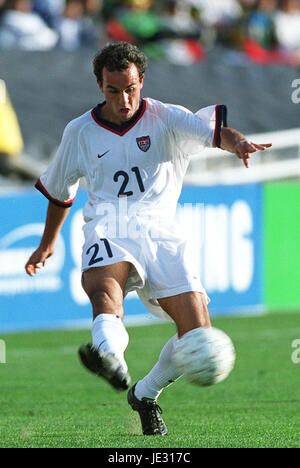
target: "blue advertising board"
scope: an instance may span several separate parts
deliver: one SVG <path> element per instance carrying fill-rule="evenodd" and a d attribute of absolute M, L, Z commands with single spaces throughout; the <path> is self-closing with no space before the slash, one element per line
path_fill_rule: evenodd
<path fill-rule="evenodd" d="M 222 315 L 235 313 L 256 312 L 262 308 L 263 300 L 264 281 L 263 266 L 263 184 L 246 184 L 244 185 L 197 187 L 185 187 L 180 197 L 179 211 L 188 212 L 185 208 L 188 204 L 192 204 L 190 220 L 185 223 L 190 233 L 192 245 L 196 246 L 194 250 L 195 263 L 198 268 L 198 272 L 211 300 L 209 308 L 212 314 Z"/>
<path fill-rule="evenodd" d="M 33 279 L 25 274 L 24 266 L 31 253 L 36 249 L 42 234 L 48 202 L 41 194 L 34 190 L 0 195 L 0 208 L 2 215 L 2 221 L 0 227 L 0 333 L 39 329 L 89 326 L 91 322 L 91 306 L 81 286 L 81 248 L 83 240 L 82 227 L 82 208 L 87 198 L 84 190 L 79 191 L 75 202 L 65 222 L 57 242 L 55 254 L 48 260 L 47 265 Z M 208 187 L 184 187 L 178 207 L 178 218 L 185 228 L 193 252 L 194 266 L 198 271 L 211 300 L 210 309 L 212 315 L 221 315 L 234 313 L 241 313 L 261 307 L 263 299 L 262 244 L 262 186 L 258 184 L 247 185 Z M 127 323 L 150 322 L 155 320 L 133 292 L 125 301 L 125 314 Z"/>

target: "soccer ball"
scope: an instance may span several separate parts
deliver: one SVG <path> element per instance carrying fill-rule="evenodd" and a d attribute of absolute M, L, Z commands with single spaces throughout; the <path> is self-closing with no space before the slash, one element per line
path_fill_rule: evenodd
<path fill-rule="evenodd" d="M 176 341 L 174 356 L 175 364 L 179 372 L 190 382 L 202 386 L 209 386 L 223 381 L 230 373 L 234 367 L 235 359 L 235 351 L 234 346 L 229 336 L 221 330 L 213 327 L 202 327 L 189 331 Z"/>

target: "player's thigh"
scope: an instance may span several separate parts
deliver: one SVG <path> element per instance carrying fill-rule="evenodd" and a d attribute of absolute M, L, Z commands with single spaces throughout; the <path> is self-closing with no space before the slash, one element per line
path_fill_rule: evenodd
<path fill-rule="evenodd" d="M 206 298 L 204 294 L 196 291 L 191 291 L 168 297 L 158 299 L 159 304 L 168 315 L 173 319 L 177 326 L 179 337 L 192 329 L 204 326 L 211 326 L 209 314 L 206 302 Z"/>
<path fill-rule="evenodd" d="M 93 267 L 83 272 L 82 277 L 82 284 L 83 288 L 92 302 L 95 296 L 102 292 L 107 294 L 111 299 L 119 302 L 123 300 L 125 287 L 131 268 L 131 264 L 126 261 L 99 267 Z"/>

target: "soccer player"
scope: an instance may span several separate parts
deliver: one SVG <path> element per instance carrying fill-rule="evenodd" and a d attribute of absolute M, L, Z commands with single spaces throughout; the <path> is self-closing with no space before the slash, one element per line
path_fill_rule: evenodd
<path fill-rule="evenodd" d="M 226 127 L 226 106 L 214 105 L 201 110 L 195 114 L 180 106 L 167 104 L 149 98 L 141 99 L 147 57 L 136 47 L 122 42 L 107 45 L 94 59 L 94 72 L 100 89 L 105 97 L 105 101 L 69 123 L 65 130 L 56 156 L 35 186 L 49 199 L 48 211 L 43 235 L 39 246 L 29 259 L 25 267 L 27 273 L 32 277 L 54 252 L 55 242 L 75 197 L 80 178 L 85 177 L 87 183 L 88 199 L 83 212 L 85 224 L 83 228 L 85 239 L 82 255 L 82 285 L 90 300 L 93 310 L 92 343 L 80 345 L 79 352 L 80 359 L 86 368 L 105 379 L 117 390 L 129 389 L 130 377 L 124 355 L 129 339 L 123 323 L 123 300 L 128 292 L 136 290 L 146 307 L 156 315 L 174 320 L 178 332 L 165 344 L 154 368 L 128 391 L 128 401 L 133 410 L 138 411 L 144 435 L 168 434 L 157 399 L 162 390 L 180 377 L 172 358 L 176 341 L 186 334 L 211 325 L 207 304 L 208 298 L 199 278 L 192 270 L 189 260 L 187 246 L 174 220 L 177 203 L 191 152 L 198 152 L 204 147 L 219 147 L 235 154 L 247 168 L 251 153 L 268 148 L 271 144 L 257 144 L 250 142 L 236 130 Z"/>

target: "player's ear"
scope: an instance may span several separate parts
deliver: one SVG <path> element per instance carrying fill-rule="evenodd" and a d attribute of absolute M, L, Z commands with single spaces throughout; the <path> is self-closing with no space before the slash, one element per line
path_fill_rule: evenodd
<path fill-rule="evenodd" d="M 101 92 L 103 93 L 103 85 L 101 81 L 99 80 L 97 80 L 97 83 Z"/>
<path fill-rule="evenodd" d="M 142 89 L 143 88 L 144 80 L 144 74 L 140 76 L 140 88 Z"/>

